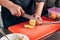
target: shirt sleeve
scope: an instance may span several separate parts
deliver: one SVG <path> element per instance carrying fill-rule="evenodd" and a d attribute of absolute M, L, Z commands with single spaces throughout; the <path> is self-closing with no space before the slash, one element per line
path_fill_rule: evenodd
<path fill-rule="evenodd" d="M 46 2 L 46 0 L 34 0 L 37 2 Z"/>

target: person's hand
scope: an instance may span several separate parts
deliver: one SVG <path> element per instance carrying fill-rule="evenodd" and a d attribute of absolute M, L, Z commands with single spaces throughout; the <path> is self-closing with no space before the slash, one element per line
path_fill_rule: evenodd
<path fill-rule="evenodd" d="M 25 13 L 21 6 L 15 5 L 15 4 L 9 8 L 10 11 L 12 15 L 19 17 L 20 16 L 24 13 Z"/>
<path fill-rule="evenodd" d="M 41 19 L 40 15 L 34 14 L 33 16 L 39 20 L 38 22 L 37 20 L 37 24 L 42 24 L 42 17 Z"/>

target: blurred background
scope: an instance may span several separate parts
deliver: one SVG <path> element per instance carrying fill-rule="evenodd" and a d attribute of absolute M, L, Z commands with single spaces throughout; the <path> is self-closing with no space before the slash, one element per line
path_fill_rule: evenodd
<path fill-rule="evenodd" d="M 1 4 L 0 6 L 0 13 L 1 11 Z"/>

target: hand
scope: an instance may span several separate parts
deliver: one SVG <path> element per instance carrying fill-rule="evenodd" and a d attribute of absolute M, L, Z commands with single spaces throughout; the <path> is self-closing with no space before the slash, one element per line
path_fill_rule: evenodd
<path fill-rule="evenodd" d="M 21 6 L 15 5 L 15 4 L 9 8 L 10 11 L 12 15 L 19 17 L 20 16 L 24 13 L 25 13 Z"/>
<path fill-rule="evenodd" d="M 41 19 L 40 15 L 34 14 L 33 16 L 39 20 L 38 22 L 37 20 L 37 24 L 42 24 L 42 17 Z"/>

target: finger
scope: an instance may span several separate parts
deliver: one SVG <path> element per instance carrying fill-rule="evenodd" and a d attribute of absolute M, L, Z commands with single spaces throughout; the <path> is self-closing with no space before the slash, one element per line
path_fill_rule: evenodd
<path fill-rule="evenodd" d="M 42 24 L 42 21 L 37 21 L 37 24 Z"/>
<path fill-rule="evenodd" d="M 19 17 L 18 16 L 18 13 L 16 11 L 15 16 Z"/>
<path fill-rule="evenodd" d="M 35 18 L 39 19 L 39 16 L 35 16 Z"/>
<path fill-rule="evenodd" d="M 42 18 L 40 16 L 39 20 L 42 21 Z"/>
<path fill-rule="evenodd" d="M 21 16 L 21 11 L 22 10 L 18 9 L 17 14 L 19 16 Z"/>
<path fill-rule="evenodd" d="M 36 18 L 40 21 L 37 21 L 38 24 L 42 24 L 42 19 L 40 17 Z"/>
<path fill-rule="evenodd" d="M 12 13 L 12 15 L 17 16 L 18 16 L 17 13 L 17 11 L 16 11 Z"/>
<path fill-rule="evenodd" d="M 42 20 L 40 16 L 36 16 L 37 19 L 39 19 L 39 21 L 43 21 Z"/>
<path fill-rule="evenodd" d="M 39 24 L 43 23 L 41 22 L 43 21 L 38 21 Z"/>
<path fill-rule="evenodd" d="M 12 13 L 10 14 L 14 15 L 16 14 Z"/>
<path fill-rule="evenodd" d="M 25 13 L 23 9 L 21 7 L 21 14 L 22 12 L 21 16 L 22 15 Z"/>

